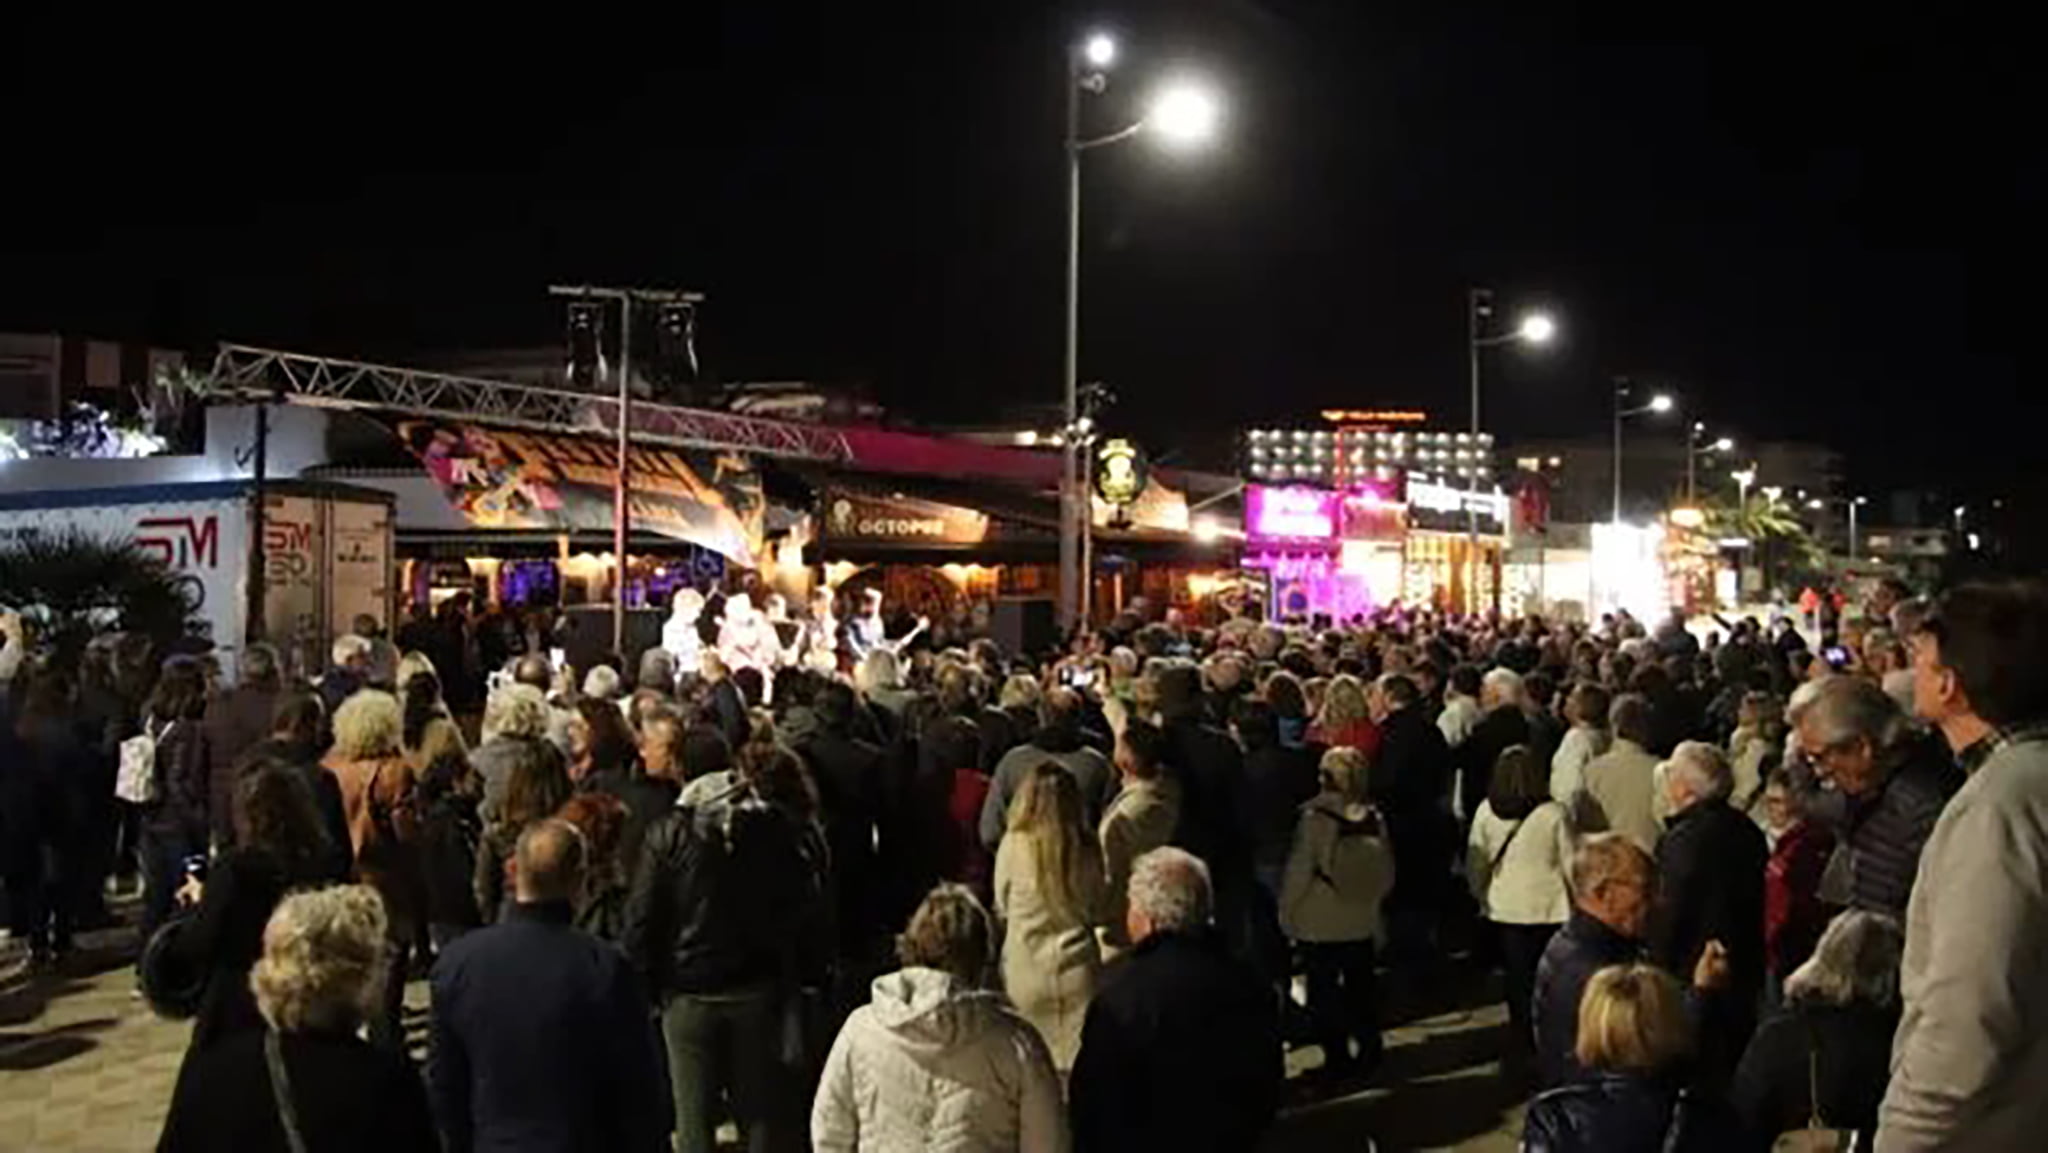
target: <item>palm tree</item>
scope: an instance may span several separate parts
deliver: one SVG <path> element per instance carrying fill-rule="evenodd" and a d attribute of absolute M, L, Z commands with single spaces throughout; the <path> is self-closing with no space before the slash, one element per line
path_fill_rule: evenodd
<path fill-rule="evenodd" d="M 1823 571 L 1826 566 L 1826 552 L 1807 525 L 1800 521 L 1792 507 L 1782 500 L 1760 493 L 1739 504 L 1718 494 L 1703 494 L 1698 504 L 1705 517 L 1704 532 L 1722 538 L 1742 538 L 1751 541 L 1761 557 L 1776 557 L 1792 576 Z"/>
<path fill-rule="evenodd" d="M 142 552 L 132 544 L 71 532 L 25 537 L 0 550 L 0 601 L 22 613 L 38 645 L 73 666 L 93 637 L 109 631 L 138 632 L 152 637 L 159 652 L 168 651 L 176 642 L 203 629 L 194 612 L 196 602 L 187 584 L 158 558 Z"/>

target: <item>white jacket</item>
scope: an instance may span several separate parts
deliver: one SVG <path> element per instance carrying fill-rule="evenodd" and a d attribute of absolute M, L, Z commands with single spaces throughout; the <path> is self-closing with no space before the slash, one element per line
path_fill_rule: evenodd
<path fill-rule="evenodd" d="M 1574 796 L 1584 787 L 1584 770 L 1592 760 L 1608 751 L 1611 738 L 1607 730 L 1574 724 L 1564 735 L 1552 760 L 1549 787 L 1551 798 L 1566 806 L 1572 805 Z"/>
<path fill-rule="evenodd" d="M 875 1153 L 916 1150 L 926 1153 L 1063 1153 L 1070 1147 L 1060 1084 L 1045 1044 L 1033 1028 L 1010 1010 L 1000 994 L 969 987 L 944 972 L 913 966 L 874 980 L 871 1003 L 852 1012 L 828 1055 L 812 1111 L 811 1136 L 815 1150 Z"/>
<path fill-rule="evenodd" d="M 1515 822 L 1496 815 L 1489 801 L 1482 802 L 1473 822 L 1468 845 L 1467 877 L 1485 918 L 1499 924 L 1531 925 L 1562 924 L 1569 918 L 1570 904 L 1566 881 L 1572 849 L 1565 807 L 1553 801 L 1541 804 L 1526 817 Z"/>

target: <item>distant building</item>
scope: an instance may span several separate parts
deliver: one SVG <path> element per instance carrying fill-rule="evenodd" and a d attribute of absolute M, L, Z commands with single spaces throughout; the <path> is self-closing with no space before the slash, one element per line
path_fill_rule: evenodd
<path fill-rule="evenodd" d="M 1517 471 L 1540 472 L 1548 482 L 1551 517 L 1570 522 L 1605 522 L 1612 518 L 1614 499 L 1614 445 L 1610 435 L 1583 438 L 1515 440 L 1504 455 Z M 1716 494 L 1730 504 L 1738 489 L 1731 473 L 1755 465 L 1752 496 L 1766 487 L 1783 488 L 1785 500 L 1804 499 L 1802 493 L 1829 494 L 1840 484 L 1842 457 L 1831 448 L 1806 442 L 1772 441 L 1739 444 L 1733 453 L 1703 451 L 1695 457 L 1693 483 L 1698 494 Z M 1623 442 L 1622 520 L 1641 523 L 1685 501 L 1687 485 L 1687 454 L 1683 431 L 1638 424 L 1629 426 Z"/>

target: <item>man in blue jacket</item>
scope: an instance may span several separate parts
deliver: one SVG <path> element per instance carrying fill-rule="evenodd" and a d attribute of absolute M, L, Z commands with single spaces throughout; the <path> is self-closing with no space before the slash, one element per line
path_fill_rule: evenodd
<path fill-rule="evenodd" d="M 432 1038 L 427 1081 L 439 1123 L 452 1153 L 474 1150 L 668 1150 L 670 1122 L 654 1044 L 649 1001 L 634 970 L 615 946 L 572 928 L 572 899 L 581 886 L 586 865 L 583 837 L 565 821 L 538 821 L 520 836 L 516 850 L 516 902 L 500 924 L 464 935 L 444 950 L 433 972 Z"/>

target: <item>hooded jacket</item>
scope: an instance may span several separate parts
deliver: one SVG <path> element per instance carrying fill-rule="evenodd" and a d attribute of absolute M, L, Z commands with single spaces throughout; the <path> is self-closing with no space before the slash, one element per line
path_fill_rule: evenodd
<path fill-rule="evenodd" d="M 1394 883 L 1394 863 L 1379 817 L 1370 806 L 1325 791 L 1303 805 L 1282 885 L 1279 908 L 1283 926 L 1293 940 L 1309 942 L 1344 942 L 1374 939 L 1380 935 L 1380 905 Z"/>
<path fill-rule="evenodd" d="M 973 1153 L 1017 1150 L 1023 1153 L 1064 1153 L 1069 1144 L 1058 1079 L 1045 1045 L 1033 1028 L 1009 1009 L 1000 994 L 973 988 L 947 973 L 911 966 L 873 981 L 871 1003 L 853 1011 L 831 1048 L 812 1109 L 810 1138 L 818 1153 L 920 1150 L 929 1153 Z"/>

